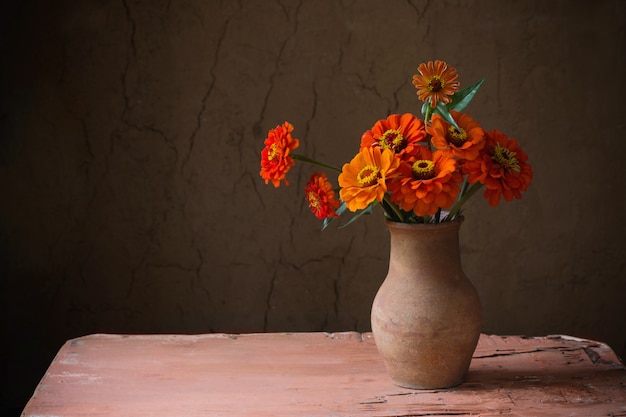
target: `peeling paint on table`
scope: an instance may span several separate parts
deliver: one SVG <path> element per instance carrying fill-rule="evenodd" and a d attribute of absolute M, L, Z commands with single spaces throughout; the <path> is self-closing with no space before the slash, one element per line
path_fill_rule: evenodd
<path fill-rule="evenodd" d="M 371 333 L 342 332 L 338 333 L 285 333 L 174 335 L 118 335 L 96 334 L 68 341 L 58 353 L 23 412 L 22 417 L 47 416 L 290 416 L 510 416 L 599 415 L 626 416 L 626 369 L 610 348 L 603 343 L 566 336 L 529 337 L 481 335 L 465 383 L 451 389 L 437 390 L 413 390 L 397 387 L 390 382 L 378 353 Z"/>

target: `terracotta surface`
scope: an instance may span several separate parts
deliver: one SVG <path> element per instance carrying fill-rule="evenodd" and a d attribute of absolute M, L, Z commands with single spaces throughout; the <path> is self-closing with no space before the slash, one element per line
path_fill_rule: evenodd
<path fill-rule="evenodd" d="M 372 332 L 379 351 L 384 360 L 386 368 L 394 383 L 407 388 L 446 388 L 460 384 L 466 374 L 481 331 L 481 304 L 476 290 L 463 271 L 459 251 L 459 232 L 463 218 L 458 221 L 436 224 L 408 224 L 386 221 L 391 240 L 389 271 L 373 302 L 371 317 Z"/>
<path fill-rule="evenodd" d="M 56 356 L 23 413 L 22 417 L 49 416 L 187 416 L 422 416 L 426 415 L 537 416 L 626 415 L 626 370 L 609 347 L 601 343 L 562 336 L 542 338 L 505 337 L 481 335 L 466 382 L 454 389 L 417 391 L 397 387 L 390 382 L 370 333 L 316 333 L 228 335 L 224 334 L 129 336 L 97 334 L 68 341 Z"/>

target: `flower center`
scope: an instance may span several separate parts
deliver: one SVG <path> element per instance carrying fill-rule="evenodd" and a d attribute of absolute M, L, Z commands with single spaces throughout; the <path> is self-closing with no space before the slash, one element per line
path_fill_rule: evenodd
<path fill-rule="evenodd" d="M 427 87 L 430 92 L 438 92 L 442 90 L 444 86 L 444 82 L 442 78 L 437 75 L 433 75 L 429 80 L 427 84 Z"/>
<path fill-rule="evenodd" d="M 307 198 L 309 205 L 313 208 L 318 209 L 322 206 L 321 201 L 319 197 L 316 192 L 311 191 L 310 193 L 309 191 Z"/>
<path fill-rule="evenodd" d="M 272 160 L 279 155 L 279 152 L 278 147 L 276 143 L 273 143 L 270 147 L 268 151 L 267 158 L 268 160 Z"/>
<path fill-rule="evenodd" d="M 517 173 L 521 171 L 520 167 L 519 162 L 515 157 L 516 153 L 508 149 L 497 144 L 494 151 L 492 158 L 494 162 L 500 165 L 509 171 L 513 171 Z"/>
<path fill-rule="evenodd" d="M 377 181 L 379 177 L 379 168 L 375 166 L 369 165 L 366 166 L 358 173 L 357 178 L 358 183 L 362 186 L 369 186 L 374 185 Z"/>
<path fill-rule="evenodd" d="M 382 149 L 390 149 L 396 152 L 404 148 L 405 144 L 405 140 L 401 132 L 401 126 L 397 129 L 390 129 L 385 132 L 379 140 L 379 144 Z"/>
<path fill-rule="evenodd" d="M 422 180 L 432 179 L 435 175 L 435 169 L 434 171 L 435 166 L 434 162 L 430 160 L 417 160 L 412 166 L 412 171 L 415 179 Z"/>
<path fill-rule="evenodd" d="M 467 140 L 468 136 L 464 129 L 459 130 L 453 126 L 448 127 L 448 133 L 447 138 L 449 142 L 459 147 L 463 145 Z"/>

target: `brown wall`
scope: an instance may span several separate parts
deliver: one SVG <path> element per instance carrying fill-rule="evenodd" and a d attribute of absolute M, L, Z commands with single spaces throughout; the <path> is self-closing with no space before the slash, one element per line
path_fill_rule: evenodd
<path fill-rule="evenodd" d="M 485 332 L 536 335 L 560 333 L 603 340 L 623 354 L 626 341 L 626 291 L 624 235 L 624 127 L 626 2 L 618 1 L 405 1 L 169 1 L 101 0 L 52 2 L 28 0 L 5 6 L 2 15 L 2 102 L 0 148 L 0 242 L 2 249 L 3 403 L 20 410 L 58 348 L 66 339 L 96 332 L 152 333 L 369 330 L 369 309 L 376 290 L 386 273 L 388 242 L 380 212 L 345 229 L 323 231 L 303 201 L 302 187 L 314 169 L 300 164 L 288 175 L 292 186 L 276 190 L 259 179 L 259 154 L 266 131 L 287 119 L 295 125 L 302 152 L 340 166 L 356 152 L 361 133 L 392 112 L 420 112 L 411 78 L 419 62 L 442 58 L 458 69 L 463 86 L 486 76 L 486 83 L 467 111 L 487 129 L 497 128 L 521 141 L 536 175 L 524 199 L 492 209 L 479 197 L 469 204 L 462 232 L 463 263 L 483 299 Z"/>

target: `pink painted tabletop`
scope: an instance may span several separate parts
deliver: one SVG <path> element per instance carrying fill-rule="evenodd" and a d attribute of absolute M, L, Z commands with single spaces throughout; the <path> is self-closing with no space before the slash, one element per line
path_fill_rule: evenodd
<path fill-rule="evenodd" d="M 225 416 L 457 416 L 626 416 L 626 369 L 610 348 L 602 343 L 565 336 L 532 337 L 481 335 L 465 383 L 445 390 L 413 390 L 397 387 L 390 382 L 370 333 L 345 332 L 341 333 L 286 333 L 175 335 L 120 335 L 96 334 L 70 340 L 61 348 L 23 411 L 22 416 L 135 416 Z"/>

